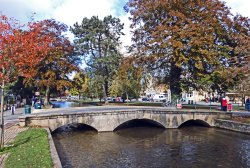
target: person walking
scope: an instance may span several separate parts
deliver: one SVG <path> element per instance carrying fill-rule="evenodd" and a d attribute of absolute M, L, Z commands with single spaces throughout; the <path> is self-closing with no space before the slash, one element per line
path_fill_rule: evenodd
<path fill-rule="evenodd" d="M 11 107 L 11 113 L 13 116 L 15 111 L 15 107 L 14 103 Z"/>
<path fill-rule="evenodd" d="M 246 100 L 245 107 L 245 109 L 250 111 L 250 100 L 249 96 Z"/>
<path fill-rule="evenodd" d="M 34 106 L 35 102 L 35 97 L 33 95 L 32 100 L 32 108 Z"/>
<path fill-rule="evenodd" d="M 227 111 L 227 106 L 228 102 L 226 98 L 224 96 L 221 101 L 222 109 L 222 111 Z"/>

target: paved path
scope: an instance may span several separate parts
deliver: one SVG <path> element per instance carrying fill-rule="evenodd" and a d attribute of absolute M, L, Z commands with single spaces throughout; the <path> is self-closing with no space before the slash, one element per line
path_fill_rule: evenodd
<path fill-rule="evenodd" d="M 17 134 L 23 131 L 29 129 L 27 128 L 22 128 L 17 125 L 18 123 L 18 117 L 23 114 L 23 108 L 17 108 L 14 115 L 12 115 L 10 110 L 6 111 L 4 111 L 4 142 L 5 146 L 9 144 L 8 143 L 12 142 L 15 138 Z M 4 162 L 7 158 L 9 154 L 8 153 L 4 153 L 6 154 L 0 155 L 0 168 L 4 168 Z"/>
<path fill-rule="evenodd" d="M 5 122 L 3 123 L 7 124 L 12 123 L 16 123 L 18 122 L 18 118 L 19 116 L 24 114 L 24 109 L 23 107 L 21 108 L 17 108 L 15 112 L 14 111 L 14 115 L 12 115 L 10 110 L 4 111 L 4 120 Z"/>

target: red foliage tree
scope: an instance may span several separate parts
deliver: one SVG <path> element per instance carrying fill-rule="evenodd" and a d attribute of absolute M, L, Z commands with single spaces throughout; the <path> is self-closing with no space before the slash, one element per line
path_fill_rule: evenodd
<path fill-rule="evenodd" d="M 43 60 L 50 49 L 49 45 L 50 46 L 52 41 L 48 35 L 42 33 L 43 31 L 43 26 L 37 22 L 32 21 L 27 24 L 27 26 L 21 24 L 16 20 L 12 18 L 9 18 L 4 15 L 0 15 L 0 71 L 1 93 L 1 142 L 0 147 L 3 148 L 3 137 L 4 139 L 3 130 L 4 120 L 3 120 L 4 88 L 7 83 L 12 81 L 19 76 L 23 76 L 29 78 L 31 78 L 35 73 L 35 69 L 38 63 Z"/>
<path fill-rule="evenodd" d="M 78 56 L 73 55 L 74 48 L 67 37 L 65 37 L 65 32 L 67 31 L 67 27 L 65 24 L 58 22 L 53 19 L 48 19 L 40 21 L 39 20 L 39 24 L 43 25 L 43 32 L 41 33 L 48 35 L 51 39 L 53 43 L 50 46 L 50 50 L 47 54 L 45 58 L 37 65 L 35 79 L 25 79 L 25 85 L 34 85 L 39 88 L 39 90 L 45 89 L 45 100 L 43 104 L 48 105 L 50 97 L 50 91 L 53 90 L 57 90 L 57 91 L 65 89 L 65 87 L 71 87 L 71 82 L 67 75 L 74 71 L 78 71 L 78 64 L 80 60 Z"/>

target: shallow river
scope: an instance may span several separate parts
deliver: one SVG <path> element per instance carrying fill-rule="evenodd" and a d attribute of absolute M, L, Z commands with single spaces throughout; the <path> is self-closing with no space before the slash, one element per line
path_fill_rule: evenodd
<path fill-rule="evenodd" d="M 59 130 L 53 133 L 53 138 L 64 168 L 150 168 L 177 168 L 181 167 L 186 168 L 214 168 L 218 167 L 225 168 L 246 168 L 250 167 L 250 135 L 243 134 L 219 129 L 196 126 L 191 125 L 182 127 L 178 129 L 164 129 L 157 127 L 142 125 L 120 129 L 114 132 L 97 133 L 96 131 L 83 128 L 84 129 L 64 128 L 63 131 Z"/>

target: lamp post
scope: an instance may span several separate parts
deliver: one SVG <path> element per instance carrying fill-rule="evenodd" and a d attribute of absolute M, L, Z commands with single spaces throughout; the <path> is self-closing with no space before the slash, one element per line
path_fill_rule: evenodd
<path fill-rule="evenodd" d="M 210 112 L 211 110 L 211 94 L 210 92 L 209 98 L 210 108 Z"/>
<path fill-rule="evenodd" d="M 2 80 L 1 91 L 1 106 L 0 108 L 1 112 L 1 116 L 0 131 L 1 131 L 0 134 L 1 138 L 0 136 L 0 148 L 2 149 L 4 145 L 4 119 L 3 115 L 4 105 L 4 92 L 5 82 L 6 81 Z"/>

